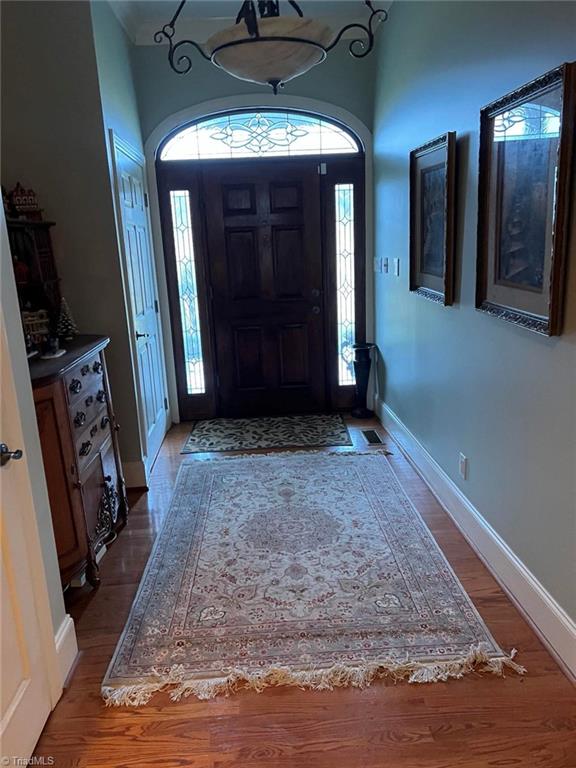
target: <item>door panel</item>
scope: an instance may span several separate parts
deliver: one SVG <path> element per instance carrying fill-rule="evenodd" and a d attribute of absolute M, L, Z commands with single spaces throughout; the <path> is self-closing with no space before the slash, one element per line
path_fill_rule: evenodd
<path fill-rule="evenodd" d="M 165 398 L 165 379 L 154 260 L 150 245 L 151 241 L 145 195 L 144 166 L 135 160 L 116 138 L 114 142 L 115 163 L 119 192 L 120 214 L 124 235 L 124 246 L 133 325 L 135 333 L 135 358 L 139 400 L 139 413 L 146 470 L 150 469 L 160 447 L 169 424 Z"/>
<path fill-rule="evenodd" d="M 309 380 L 309 350 L 307 326 L 302 324 L 292 324 L 279 328 L 280 376 L 280 387 L 303 385 Z"/>
<path fill-rule="evenodd" d="M 260 295 L 261 283 L 258 247 L 258 234 L 256 229 L 231 229 L 226 232 L 226 250 L 228 281 L 228 294 L 231 299 L 243 299 L 256 298 Z"/>
<path fill-rule="evenodd" d="M 306 287 L 305 250 L 303 246 L 301 228 L 295 227 L 288 228 L 284 227 L 272 227 L 273 284 L 273 292 L 276 297 L 282 299 L 304 299 Z"/>
<path fill-rule="evenodd" d="M 323 410 L 325 406 L 324 319 L 322 297 L 322 256 L 320 230 L 320 192 L 317 164 L 274 163 L 238 163 L 204 169 L 204 196 L 209 214 L 206 218 L 208 256 L 213 299 L 212 304 L 219 383 L 219 412 L 223 415 L 252 415 Z"/>
<path fill-rule="evenodd" d="M 1 586 L 0 645 L 1 655 L 0 740 L 2 747 L 2 765 L 6 756 L 11 756 L 10 763 L 24 765 L 31 754 L 51 709 L 51 701 L 46 658 L 41 644 L 43 635 L 37 610 L 39 605 L 47 611 L 46 597 L 36 586 L 31 558 L 38 555 L 35 543 L 29 539 L 31 526 L 35 527 L 36 513 L 33 500 L 27 457 L 25 453 L 20 460 L 12 460 L 0 469 L 0 582 Z M 6 443 L 11 450 L 25 447 L 20 414 L 3 315 L 0 311 L 0 386 L 2 393 L 0 404 L 1 441 Z M 2 254 L 9 253 L 6 233 L 2 222 Z"/>
<path fill-rule="evenodd" d="M 263 331 L 261 327 L 235 327 L 233 335 L 234 342 L 233 355 L 236 370 L 235 385 L 239 390 L 252 390 L 256 389 L 263 390 L 267 387 L 263 361 L 265 357 Z"/>

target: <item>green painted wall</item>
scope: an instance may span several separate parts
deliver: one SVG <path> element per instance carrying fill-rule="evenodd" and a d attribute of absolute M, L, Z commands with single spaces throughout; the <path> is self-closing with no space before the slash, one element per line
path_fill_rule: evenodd
<path fill-rule="evenodd" d="M 105 31 L 106 43 L 99 41 L 97 62 L 89 3 L 44 1 L 2 3 L 2 181 L 9 189 L 19 180 L 37 190 L 46 217 L 57 222 L 52 232 L 62 288 L 81 332 L 106 334 L 112 338 L 107 354 L 115 408 L 121 426 L 120 445 L 124 461 L 140 459 L 135 393 L 129 370 L 129 341 L 118 252 L 108 154 L 107 127 L 123 128 L 141 146 L 133 88 L 131 112 L 127 93 L 131 84 L 124 62 L 128 49 L 122 47 L 124 33 L 106 3 L 98 3 L 98 26 L 106 19 L 106 11 L 112 18 Z M 26 30 L 27 44 L 22 46 L 22 30 Z"/>
<path fill-rule="evenodd" d="M 112 271 L 105 266 L 111 242 L 102 213 L 112 209 L 106 187 L 105 154 L 94 53 L 91 41 L 90 9 L 86 4 L 73 2 L 2 2 L 2 182 L 9 190 L 18 181 L 35 189 L 47 219 L 58 222 L 52 231 L 62 287 L 81 332 L 108 333 L 110 309 L 119 298 Z M 60 577 L 48 580 L 54 625 L 59 627 L 63 609 Z M 50 563 L 54 547 L 51 520 L 47 517 L 39 522 L 45 563 Z M 45 507 L 39 505 L 38 514 L 45 514 Z"/>
<path fill-rule="evenodd" d="M 387 274 L 376 275 L 377 342 L 383 358 L 378 370 L 381 396 L 561 605 L 576 619 L 576 238 L 572 242 L 565 335 L 548 340 L 474 310 L 477 198 L 478 121 L 481 106 L 566 60 L 576 60 L 576 2 L 398 2 L 393 5 L 378 51 L 375 105 L 375 186 L 376 254 L 401 260 L 400 278 Z M 408 293 L 408 154 L 411 149 L 448 130 L 458 132 L 457 302 L 448 309 Z M 470 457 L 469 480 L 459 479 L 458 452 Z"/>
<path fill-rule="evenodd" d="M 111 128 L 123 139 L 142 152 L 142 138 L 131 58 L 133 46 L 111 8 L 110 4 L 104 0 L 92 0 L 91 7 L 95 49 L 103 112 L 106 129 Z"/>
<path fill-rule="evenodd" d="M 268 93 L 270 89 L 233 78 L 193 53 L 193 69 L 186 75 L 178 75 L 170 69 L 167 59 L 167 47 L 159 45 L 133 47 L 134 73 L 143 135 L 145 140 L 157 125 L 168 116 L 188 107 L 208 100 L 243 94 Z M 346 109 L 351 112 L 367 125 L 372 123 L 373 107 L 374 55 L 362 60 L 352 59 L 345 40 L 331 53 L 326 61 L 312 70 L 304 76 L 289 83 L 278 97 L 278 105 L 282 105 L 282 94 L 320 99 Z"/>

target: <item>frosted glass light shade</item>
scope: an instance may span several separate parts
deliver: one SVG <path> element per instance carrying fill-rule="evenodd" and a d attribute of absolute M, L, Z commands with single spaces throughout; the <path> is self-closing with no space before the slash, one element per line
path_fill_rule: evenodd
<path fill-rule="evenodd" d="M 333 32 L 329 27 L 317 21 L 300 18 L 295 19 L 278 17 L 259 20 L 260 38 L 250 38 L 243 23 L 225 29 L 215 34 L 207 41 L 205 48 L 212 57 L 213 62 L 230 74 L 240 79 L 262 84 L 286 82 L 306 72 L 324 60 L 326 54 L 323 49 L 328 46 L 333 38 Z M 269 38 L 284 38 L 300 38 L 295 41 Z M 251 42 L 228 45 L 243 40 Z"/>

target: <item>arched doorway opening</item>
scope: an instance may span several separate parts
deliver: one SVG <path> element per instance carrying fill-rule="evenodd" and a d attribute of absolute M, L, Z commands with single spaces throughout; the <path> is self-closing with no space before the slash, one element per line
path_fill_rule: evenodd
<path fill-rule="evenodd" d="M 159 144 L 155 160 L 180 415 L 183 420 L 220 415 L 265 415 L 345 409 L 352 405 L 354 382 L 351 344 L 365 340 L 365 282 L 364 147 L 359 137 L 343 123 L 324 115 L 292 109 L 252 108 L 218 113 L 178 127 Z"/>

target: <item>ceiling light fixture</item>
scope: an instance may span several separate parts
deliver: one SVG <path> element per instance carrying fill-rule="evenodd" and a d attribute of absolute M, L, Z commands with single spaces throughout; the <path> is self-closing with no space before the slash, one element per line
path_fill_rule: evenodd
<path fill-rule="evenodd" d="M 287 82 L 303 74 L 326 59 L 328 52 L 332 50 L 346 33 L 352 30 L 359 30 L 362 36 L 352 40 L 349 46 L 350 53 L 356 58 L 363 58 L 373 50 L 376 23 L 387 20 L 387 12 L 382 9 L 376 9 L 370 0 L 363 0 L 371 13 L 366 24 L 356 23 L 347 24 L 336 34 L 323 22 L 305 18 L 299 4 L 293 0 L 288 0 L 289 4 L 296 13 L 296 17 L 280 17 L 280 1 L 246 0 L 242 3 L 235 25 L 213 34 L 204 45 L 187 39 L 174 42 L 175 25 L 187 0 L 181 0 L 173 17 L 154 37 L 157 43 L 169 42 L 168 60 L 171 67 L 177 74 L 185 74 L 192 69 L 191 57 L 181 50 L 191 45 L 206 59 L 236 78 L 271 86 L 275 94 Z"/>

